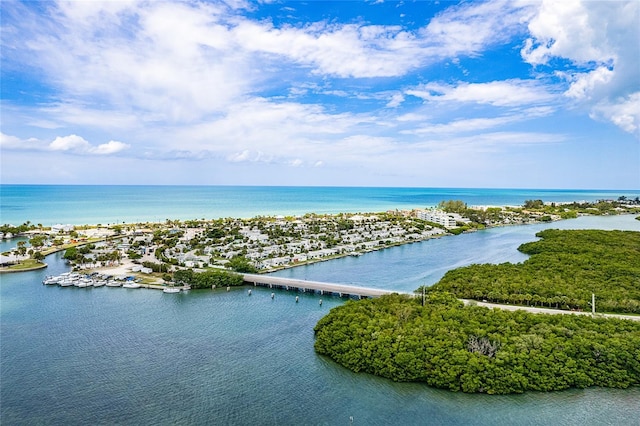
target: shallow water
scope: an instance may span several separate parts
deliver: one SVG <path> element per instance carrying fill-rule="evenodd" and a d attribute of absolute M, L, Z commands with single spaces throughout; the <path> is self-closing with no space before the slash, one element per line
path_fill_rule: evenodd
<path fill-rule="evenodd" d="M 495 189 L 467 188 L 379 188 L 357 187 L 267 187 L 245 186 L 134 186 L 50 185 L 0 185 L 0 222 L 17 225 L 29 221 L 49 226 L 59 223 L 79 225 L 86 224 L 105 224 L 143 222 L 162 222 L 168 219 L 211 219 L 229 217 L 251 218 L 260 215 L 298 215 L 308 213 L 374 212 L 399 209 L 423 208 L 436 205 L 443 200 L 462 200 L 469 205 L 522 205 L 528 199 L 540 199 L 550 202 L 615 199 L 623 195 L 631 199 L 640 196 L 640 191 Z"/>

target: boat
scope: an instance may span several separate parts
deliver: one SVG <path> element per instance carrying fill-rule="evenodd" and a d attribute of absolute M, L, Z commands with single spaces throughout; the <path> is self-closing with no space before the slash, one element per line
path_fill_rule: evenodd
<path fill-rule="evenodd" d="M 178 293 L 181 291 L 180 288 L 172 287 L 167 287 L 163 289 L 163 293 Z"/>
<path fill-rule="evenodd" d="M 96 287 L 100 287 L 105 285 L 107 283 L 103 280 L 94 280 L 93 282 L 93 286 Z"/>
<path fill-rule="evenodd" d="M 52 276 L 48 276 L 43 280 L 43 284 L 48 285 L 55 285 L 59 284 L 60 278 L 61 277 Z"/>
<path fill-rule="evenodd" d="M 80 288 L 85 288 L 90 287 L 94 284 L 93 283 L 90 279 L 86 278 L 81 278 L 74 283 L 74 285 Z"/>
<path fill-rule="evenodd" d="M 135 289 L 140 288 L 141 286 L 140 284 L 133 282 L 127 282 L 121 286 L 124 288 L 126 288 Z"/>
<path fill-rule="evenodd" d="M 60 280 L 58 284 L 61 287 L 69 287 L 74 285 L 74 282 L 70 279 L 67 278 Z"/>
<path fill-rule="evenodd" d="M 122 283 L 118 281 L 114 280 L 110 280 L 106 282 L 106 286 L 109 287 L 121 287 L 122 285 Z"/>

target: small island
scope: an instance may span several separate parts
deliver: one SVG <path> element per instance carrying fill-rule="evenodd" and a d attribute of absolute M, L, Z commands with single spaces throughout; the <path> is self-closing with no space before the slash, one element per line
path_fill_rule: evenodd
<path fill-rule="evenodd" d="M 353 371 L 370 373 L 399 381 L 416 381 L 444 389 L 475 393 L 503 394 L 530 391 L 549 391 L 596 386 L 623 388 L 640 385 L 640 322 L 594 316 L 533 314 L 520 310 L 511 311 L 477 306 L 474 302 L 464 305 L 457 297 L 488 298 L 504 302 L 553 306 L 569 310 L 588 306 L 594 292 L 608 311 L 640 314 L 640 232 L 623 231 L 567 231 L 547 230 L 537 234 L 543 240 L 522 245 L 519 249 L 532 255 L 522 264 L 476 265 L 448 272 L 438 284 L 424 290 L 424 297 L 392 295 L 370 300 L 352 301 L 334 309 L 316 324 L 315 349 Z"/>

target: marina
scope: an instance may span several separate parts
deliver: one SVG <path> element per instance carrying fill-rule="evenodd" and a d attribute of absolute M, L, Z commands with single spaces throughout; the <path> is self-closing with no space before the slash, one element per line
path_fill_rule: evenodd
<path fill-rule="evenodd" d="M 134 277 L 115 277 L 111 275 L 100 274 L 96 272 L 88 274 L 84 274 L 72 272 L 66 272 L 61 274 L 47 276 L 43 279 L 42 284 L 47 285 L 56 285 L 62 287 L 73 287 L 84 288 L 108 286 L 109 287 L 122 287 L 125 282 L 129 281 L 133 281 Z"/>
<path fill-rule="evenodd" d="M 248 285 L 264 287 L 281 290 L 314 293 L 330 296 L 360 298 L 376 297 L 399 292 L 395 291 L 342 284 L 315 281 L 311 281 L 258 274 L 242 274 L 244 282 Z M 52 286 L 85 288 L 110 287 L 120 287 L 128 289 L 136 289 L 141 288 L 161 290 L 165 293 L 173 294 L 189 290 L 189 286 L 169 286 L 146 284 L 142 284 L 140 279 L 133 276 L 124 276 L 114 277 L 113 275 L 101 274 L 97 272 L 86 274 L 71 272 L 67 272 L 54 276 L 46 276 L 42 281 L 43 285 Z"/>
<path fill-rule="evenodd" d="M 48 286 L 87 288 L 110 287 L 120 287 L 128 289 L 136 289 L 140 288 L 161 290 L 165 293 L 178 293 L 182 291 L 186 291 L 190 289 L 187 285 L 178 287 L 170 286 L 147 284 L 140 283 L 141 280 L 133 276 L 116 276 L 95 272 L 88 274 L 84 274 L 72 272 L 66 272 L 58 275 L 51 275 L 47 276 L 42 280 L 42 284 Z"/>

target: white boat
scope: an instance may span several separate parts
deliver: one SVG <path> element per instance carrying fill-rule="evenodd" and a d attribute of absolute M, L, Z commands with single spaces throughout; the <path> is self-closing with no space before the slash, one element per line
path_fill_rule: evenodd
<path fill-rule="evenodd" d="M 123 289 L 124 288 L 136 289 L 141 287 L 141 285 L 137 283 L 133 282 L 128 282 L 122 285 Z"/>
<path fill-rule="evenodd" d="M 107 288 L 108 287 L 121 287 L 122 285 L 122 283 L 118 281 L 112 280 L 108 281 L 106 283 Z"/>
<path fill-rule="evenodd" d="M 78 280 L 73 284 L 76 286 L 80 288 L 85 288 L 90 287 L 93 285 L 92 281 L 86 278 L 83 278 Z"/>
<path fill-rule="evenodd" d="M 163 293 L 178 293 L 180 292 L 180 288 L 172 287 L 167 287 L 163 289 Z"/>
<path fill-rule="evenodd" d="M 43 280 L 43 284 L 48 285 L 55 285 L 59 284 L 60 278 L 55 276 L 48 276 Z"/>
<path fill-rule="evenodd" d="M 105 281 L 101 280 L 96 280 L 94 281 L 93 282 L 93 286 L 96 287 L 100 287 L 105 285 L 106 283 Z"/>
<path fill-rule="evenodd" d="M 72 280 L 68 279 L 62 279 L 64 280 L 60 280 L 58 284 L 59 284 L 60 287 L 66 287 L 73 286 L 74 284 L 74 282 Z"/>

